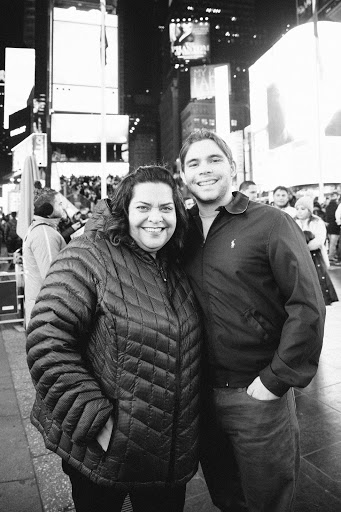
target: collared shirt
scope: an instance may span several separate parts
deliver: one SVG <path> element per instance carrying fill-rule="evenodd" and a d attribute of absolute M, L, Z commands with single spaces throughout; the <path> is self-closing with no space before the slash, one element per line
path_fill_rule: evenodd
<path fill-rule="evenodd" d="M 194 206 L 190 211 L 193 221 L 188 239 L 188 247 L 186 257 L 186 268 L 192 285 L 203 311 L 207 336 L 207 346 L 212 382 L 235 387 L 247 387 L 259 374 L 264 385 L 276 395 L 281 396 L 292 386 L 306 386 L 315 374 L 322 344 L 325 307 L 316 272 L 301 230 L 290 216 L 273 207 L 251 201 L 241 193 L 233 193 L 233 200 L 225 207 L 218 207 L 219 212 L 204 241 L 198 207 Z"/>

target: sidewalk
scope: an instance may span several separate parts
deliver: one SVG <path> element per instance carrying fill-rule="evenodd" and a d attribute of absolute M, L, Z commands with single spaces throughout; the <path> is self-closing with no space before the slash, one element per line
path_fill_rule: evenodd
<path fill-rule="evenodd" d="M 0 510 L 5 512 L 69 512 L 74 510 L 68 478 L 62 473 L 59 457 L 45 449 L 41 436 L 31 424 L 29 418 L 34 396 L 34 391 L 26 364 L 25 343 L 25 334 L 21 324 L 5 324 L 0 326 L 0 446 L 1 454 L 0 477 Z M 327 307 L 327 315 L 324 345 L 317 375 L 307 388 L 296 391 L 297 408 L 301 431 L 302 454 L 301 477 L 295 512 L 341 512 L 341 301 Z M 217 510 L 211 503 L 202 475 L 198 473 L 188 485 L 185 512 L 213 512 Z M 341 268 L 332 268 L 330 272 L 341 300 Z M 122 510 L 128 512 L 130 508 L 127 503 Z"/>

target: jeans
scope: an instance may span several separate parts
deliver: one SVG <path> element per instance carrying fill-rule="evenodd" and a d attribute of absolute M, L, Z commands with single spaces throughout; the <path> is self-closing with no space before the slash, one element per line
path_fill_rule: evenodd
<path fill-rule="evenodd" d="M 127 495 L 129 491 L 119 490 L 112 487 L 101 486 L 95 483 L 67 464 L 63 462 L 63 469 L 69 477 L 72 485 L 72 495 L 75 506 L 76 512 L 121 512 L 122 506 Z M 161 488 L 163 487 L 155 487 L 130 490 L 129 495 L 134 512 L 183 512 L 185 500 L 186 486 L 184 486 Z"/>
<path fill-rule="evenodd" d="M 299 449 L 299 431 L 295 408 L 295 402 L 292 388 L 280 399 L 268 401 L 261 401 L 249 396 L 244 388 L 233 389 L 227 388 L 214 388 L 206 409 L 207 414 L 203 422 L 203 432 L 201 448 L 201 465 L 213 503 L 223 511 L 231 511 L 247 510 L 251 512 L 288 512 L 293 511 L 295 494 L 298 477 L 300 456 Z"/>

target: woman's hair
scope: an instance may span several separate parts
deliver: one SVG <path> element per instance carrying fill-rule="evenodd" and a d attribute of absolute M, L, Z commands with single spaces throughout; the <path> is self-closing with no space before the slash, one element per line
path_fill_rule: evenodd
<path fill-rule="evenodd" d="M 229 163 L 232 168 L 235 164 L 232 154 L 231 150 L 225 141 L 218 135 L 216 133 L 206 129 L 199 129 L 194 131 L 188 136 L 183 145 L 180 151 L 179 156 L 182 170 L 184 171 L 184 164 L 187 153 L 191 145 L 197 142 L 205 140 L 211 140 L 217 144 L 217 145 L 227 158 Z"/>
<path fill-rule="evenodd" d="M 111 202 L 111 206 L 112 218 L 107 228 L 108 232 L 115 243 L 125 242 L 128 243 L 132 241 L 129 232 L 129 206 L 133 196 L 133 191 L 135 186 L 142 183 L 163 183 L 170 186 L 175 207 L 177 223 L 175 231 L 173 235 L 166 245 L 167 251 L 174 258 L 178 260 L 183 249 L 188 223 L 186 210 L 182 198 L 181 193 L 175 181 L 170 173 L 166 168 L 155 165 L 149 166 L 142 166 L 136 169 L 133 173 L 129 174 L 118 184 Z"/>
<path fill-rule="evenodd" d="M 34 203 L 34 214 L 46 218 L 53 213 L 54 209 L 54 205 L 56 196 L 59 193 L 53 189 L 45 187 L 40 189 L 35 188 Z"/>

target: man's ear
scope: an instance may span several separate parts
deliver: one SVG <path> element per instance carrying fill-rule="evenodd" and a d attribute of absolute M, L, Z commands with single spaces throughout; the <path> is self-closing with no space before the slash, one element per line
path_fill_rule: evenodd
<path fill-rule="evenodd" d="M 237 170 L 236 163 L 233 159 L 231 166 L 231 177 L 235 177 L 237 173 Z"/>
<path fill-rule="evenodd" d="M 180 176 L 185 185 L 187 185 L 187 181 L 185 175 L 185 174 L 181 168 L 180 172 Z"/>

